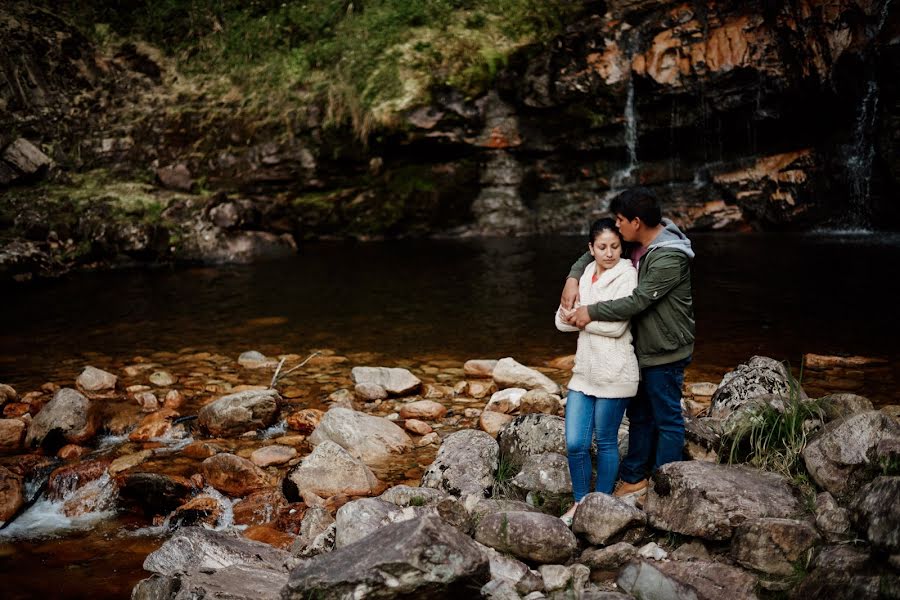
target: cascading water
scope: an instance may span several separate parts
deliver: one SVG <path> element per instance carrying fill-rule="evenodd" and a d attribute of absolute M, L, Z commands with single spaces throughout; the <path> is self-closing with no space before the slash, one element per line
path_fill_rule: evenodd
<path fill-rule="evenodd" d="M 626 167 L 613 173 L 610 179 L 611 190 L 607 195 L 607 199 L 611 198 L 621 189 L 634 184 L 633 173 L 638 164 L 637 152 L 638 148 L 638 120 L 635 101 L 634 71 L 629 70 L 626 100 L 623 116 L 625 125 L 624 139 L 628 158 L 628 163 Z M 628 59 L 630 64 L 637 50 L 638 39 L 634 38 L 629 45 Z"/>

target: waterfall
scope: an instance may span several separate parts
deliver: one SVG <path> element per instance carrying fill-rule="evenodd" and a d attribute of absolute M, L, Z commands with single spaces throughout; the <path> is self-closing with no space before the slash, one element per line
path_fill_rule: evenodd
<path fill-rule="evenodd" d="M 638 164 L 637 152 L 638 146 L 638 121 L 635 100 L 634 75 L 632 71 L 629 71 L 626 100 L 624 111 L 625 133 L 624 137 L 628 158 L 628 163 L 626 168 L 614 172 L 610 178 L 611 192 L 607 194 L 610 198 L 620 189 L 634 184 L 632 177 L 633 172 Z M 629 64 L 637 49 L 637 37 L 629 45 Z"/>

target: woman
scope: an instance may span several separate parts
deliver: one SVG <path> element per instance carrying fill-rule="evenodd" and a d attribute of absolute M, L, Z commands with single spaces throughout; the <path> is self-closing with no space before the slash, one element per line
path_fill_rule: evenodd
<path fill-rule="evenodd" d="M 590 451 L 592 436 L 596 430 L 598 458 L 595 491 L 610 494 L 613 490 L 618 468 L 617 432 L 628 402 L 638 392 L 639 370 L 628 321 L 614 322 L 593 321 L 582 331 L 567 322 L 577 306 L 568 312 L 560 305 L 555 320 L 558 330 L 566 332 L 579 332 L 573 375 L 568 385 L 565 425 L 568 458 L 575 503 L 561 518 L 569 525 L 582 498 L 589 492 L 592 470 Z M 595 261 L 585 269 L 579 285 L 580 301 L 583 305 L 628 296 L 637 285 L 637 272 L 630 261 L 622 257 L 623 241 L 612 219 L 606 218 L 593 223 L 590 230 L 588 248 Z"/>

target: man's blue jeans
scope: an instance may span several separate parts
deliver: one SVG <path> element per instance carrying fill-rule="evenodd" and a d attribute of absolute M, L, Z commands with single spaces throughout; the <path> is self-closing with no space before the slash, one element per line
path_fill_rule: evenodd
<path fill-rule="evenodd" d="M 641 368 L 641 380 L 637 395 L 628 406 L 627 413 L 629 420 L 629 439 L 628 452 L 621 465 L 620 477 L 624 482 L 635 483 L 645 478 L 655 469 L 668 463 L 683 460 L 684 424 L 681 407 L 682 387 L 684 379 L 684 370 L 691 361 L 689 357 L 672 363 Z"/>
<path fill-rule="evenodd" d="M 592 464 L 590 452 L 592 438 L 596 430 L 598 460 L 595 490 L 608 494 L 612 492 L 617 474 L 619 460 L 617 438 L 617 433 L 630 398 L 598 398 L 569 389 L 566 407 L 565 427 L 568 461 L 573 487 L 574 498 L 577 503 L 589 492 L 592 473 Z"/>

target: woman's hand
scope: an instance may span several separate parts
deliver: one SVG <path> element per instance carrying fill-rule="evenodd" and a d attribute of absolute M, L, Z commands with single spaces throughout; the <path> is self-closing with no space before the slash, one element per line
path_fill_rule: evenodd
<path fill-rule="evenodd" d="M 560 304 L 562 308 L 569 310 L 573 310 L 579 298 L 579 281 L 576 279 L 571 277 L 567 279 L 562 292 Z"/>

